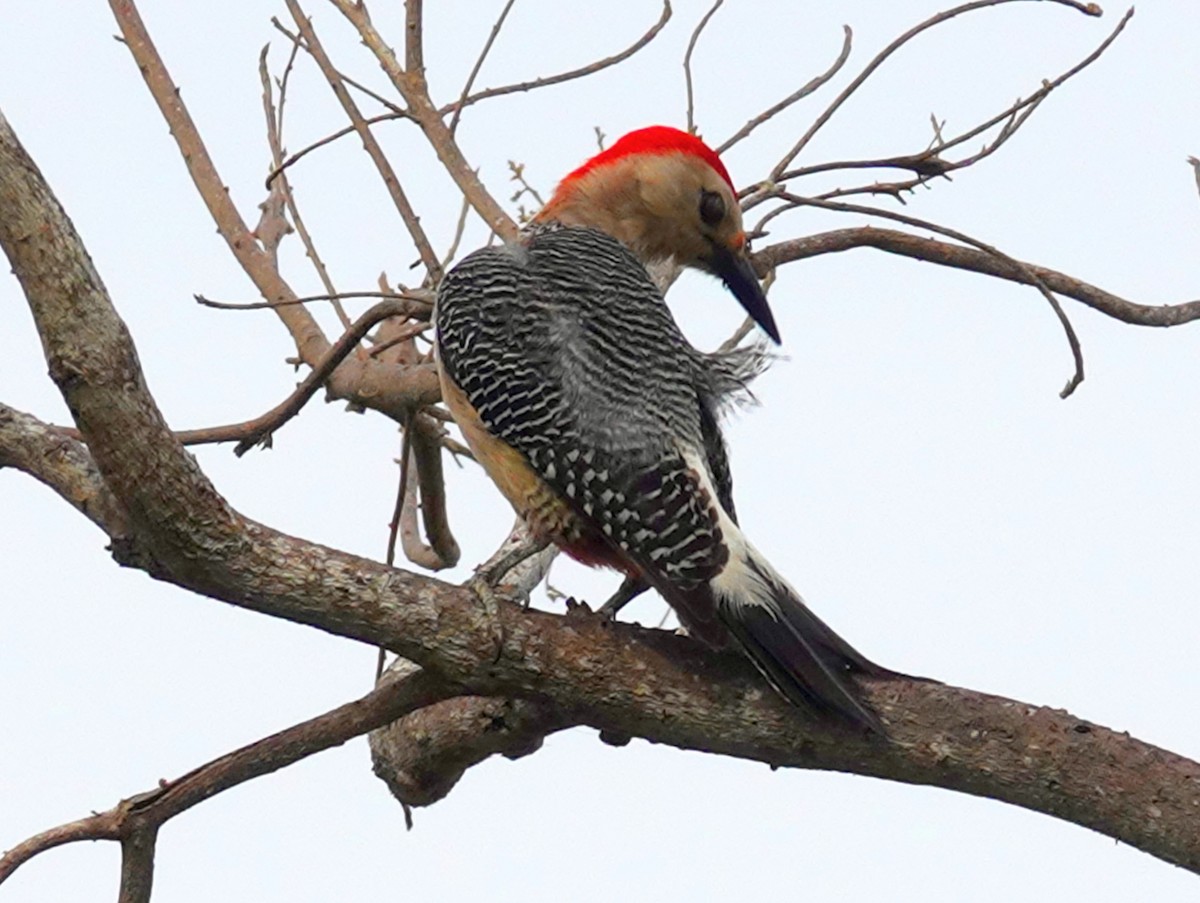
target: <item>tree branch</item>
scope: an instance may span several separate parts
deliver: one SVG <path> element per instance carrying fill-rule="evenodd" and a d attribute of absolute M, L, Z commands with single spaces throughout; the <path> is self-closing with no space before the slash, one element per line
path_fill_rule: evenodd
<path fill-rule="evenodd" d="M 415 245 L 428 274 L 429 281 L 436 286 L 442 275 L 441 264 L 399 179 L 360 111 L 326 53 L 311 23 L 296 0 L 284 0 L 297 26 L 309 52 L 318 65 L 359 136 L 365 149 L 379 173 L 391 198 Z M 408 14 L 407 34 L 409 56 L 420 64 L 421 58 L 420 39 L 421 3 L 417 0 L 408 0 L 406 7 Z"/>
<path fill-rule="evenodd" d="M 852 47 L 853 33 L 849 25 L 843 25 L 843 42 L 840 52 L 829 68 L 806 83 L 794 92 L 751 119 L 728 139 L 715 148 L 718 154 L 722 154 L 737 143 L 747 137 L 758 127 L 798 101 L 814 93 L 830 81 L 842 68 L 848 59 Z"/>
<path fill-rule="evenodd" d="M 464 84 L 459 100 L 455 106 L 449 125 L 449 129 L 451 136 L 455 133 L 468 97 L 476 79 L 502 28 L 506 19 L 516 0 L 507 0 L 498 16 Z"/>
<path fill-rule="evenodd" d="M 110 6 L 120 28 L 124 42 L 134 59 L 179 149 L 189 173 L 220 234 L 241 266 L 266 300 L 275 302 L 293 299 L 296 295 L 281 276 L 267 252 L 260 246 L 236 207 L 208 152 L 193 121 L 142 20 L 133 0 L 110 0 Z M 302 307 L 293 305 L 276 311 L 294 338 L 300 358 L 311 364 L 327 350 L 328 342 L 314 318 Z"/>
<path fill-rule="evenodd" d="M 1022 284 L 1031 284 L 1028 274 L 1033 273 L 1052 291 L 1071 298 L 1113 318 L 1132 325 L 1163 327 L 1177 326 L 1200 319 L 1200 300 L 1164 305 L 1152 305 L 1133 302 L 1071 276 L 1033 263 L 1021 262 L 1021 266 L 1014 266 L 1004 259 L 977 249 L 894 230 L 865 226 L 830 231 L 785 241 L 760 249 L 752 257 L 760 274 L 792 261 L 864 247 L 869 247 L 927 262 L 996 277 Z"/>
<path fill-rule="evenodd" d="M 0 469 L 8 467 L 27 473 L 51 489 L 115 540 L 124 540 L 131 532 L 127 513 L 107 488 L 84 444 L 32 416 L 0 403 Z"/>
<path fill-rule="evenodd" d="M 381 67 L 404 99 L 410 115 L 422 130 L 446 171 L 492 231 L 506 240 L 514 238 L 519 228 L 490 194 L 462 153 L 441 114 L 430 98 L 423 73 L 409 72 L 402 68 L 393 50 L 374 27 L 364 4 L 348 0 L 330 0 L 357 30 L 363 42 L 376 57 Z"/>
<path fill-rule="evenodd" d="M 862 681 L 862 694 L 888 725 L 888 740 L 855 735 L 788 705 L 767 687 L 742 656 L 713 653 L 687 638 L 610 622 L 577 605 L 564 618 L 510 604 L 482 607 L 472 592 L 289 536 L 244 518 L 222 498 L 168 429 L 148 391 L 133 345 L 73 228 L 7 124 L 0 118 L 0 243 L 24 289 L 53 377 L 86 439 L 96 466 L 154 559 L 143 565 L 153 576 L 228 603 L 386 648 L 420 665 L 430 679 L 470 695 L 511 696 L 542 701 L 571 723 L 587 724 L 615 738 L 637 736 L 656 742 L 786 766 L 836 770 L 952 789 L 1001 800 L 1082 824 L 1192 871 L 1200 871 L 1200 764 L 1061 712 L 957 688 L 914 680 Z M 180 805 L 168 786 L 162 806 Z"/>
<path fill-rule="evenodd" d="M 620 52 L 594 61 L 584 66 L 552 75 L 512 84 L 485 89 L 440 108 L 437 112 L 443 116 L 484 100 L 513 93 L 526 92 L 588 76 L 618 64 L 629 58 L 646 46 L 660 33 L 672 16 L 672 10 L 669 0 L 664 0 L 660 17 L 645 33 L 632 44 Z M 340 8 L 346 5 L 345 0 L 331 0 Z"/>
<path fill-rule="evenodd" d="M 916 174 L 915 178 L 901 181 L 863 185 L 833 191 L 821 196 L 825 199 L 860 194 L 888 194 L 903 202 L 903 194 L 953 172 L 971 167 L 993 154 L 1012 138 L 1050 94 L 1099 59 L 1121 34 L 1134 14 L 1131 7 L 1122 17 L 1112 31 L 1091 53 L 1053 80 L 1044 80 L 1039 88 L 1027 97 L 1019 99 L 1007 109 L 948 139 L 942 139 L 939 132 L 929 147 L 918 153 L 868 160 L 831 161 L 793 169 L 780 174 L 777 181 L 784 182 L 808 175 L 835 170 L 892 168 L 909 170 Z M 956 160 L 945 159 L 946 152 L 988 131 L 997 125 L 1001 126 L 997 134 L 978 151 Z M 743 193 L 748 194 L 756 190 L 752 187 Z M 766 196 L 759 196 L 755 202 L 761 202 Z"/>
<path fill-rule="evenodd" d="M 0 857 L 0 883 L 35 855 L 61 845 L 82 840 L 120 840 L 122 844 L 122 901 L 148 901 L 152 874 L 155 837 L 159 828 L 173 817 L 237 785 L 281 769 L 311 755 L 339 745 L 426 706 L 440 702 L 453 694 L 453 689 L 427 672 L 417 671 L 383 683 L 363 697 L 222 756 L 152 790 L 121 801 L 110 810 L 50 830 L 30 838 Z"/>
<path fill-rule="evenodd" d="M 249 429 L 234 449 L 236 455 L 242 455 L 258 443 L 268 441 L 272 433 L 297 414 L 346 357 L 353 351 L 371 328 L 381 321 L 394 316 L 405 316 L 408 309 L 404 301 L 383 300 L 379 302 L 363 313 L 314 366 L 294 392 L 280 404 L 256 420 L 257 428 Z M 440 390 L 436 389 L 437 376 L 431 366 L 425 369 L 425 385 L 415 391 L 410 405 L 433 403 L 440 399 Z M 405 368 L 409 377 L 417 377 L 422 371 L 415 368 Z"/>
<path fill-rule="evenodd" d="M 142 21 L 133 0 L 109 0 L 123 37 L 172 134 L 198 191 L 233 254 L 265 300 L 269 302 L 294 339 L 301 360 L 314 367 L 329 350 L 330 342 L 309 312 L 295 302 L 298 297 L 279 272 L 272 257 L 257 241 L 232 201 L 186 107 Z M 427 375 L 411 374 L 368 358 L 345 361 L 326 381 L 330 397 L 346 399 L 380 412 L 399 422 L 413 402 L 411 381 L 425 381 L 424 391 L 435 391 Z"/>
<path fill-rule="evenodd" d="M 686 99 L 686 129 L 689 134 L 697 134 L 694 112 L 694 90 L 691 63 L 692 56 L 701 34 L 716 13 L 723 4 L 725 0 L 716 0 L 698 22 L 693 31 L 687 44 L 683 60 L 683 67 L 685 79 Z"/>
<path fill-rule="evenodd" d="M 459 696 L 416 710 L 370 733 L 370 742 L 374 771 L 405 807 L 428 807 L 446 796 L 469 768 L 498 753 L 514 760 L 538 751 L 546 735 L 567 726 L 551 705 L 539 700 Z M 420 668 L 405 659 L 397 659 L 385 671 L 383 683 L 407 679 Z"/>
<path fill-rule="evenodd" d="M 769 182 L 779 182 L 789 165 L 849 97 L 896 51 L 923 32 L 954 17 L 980 9 L 1005 4 L 1017 0 L 975 0 L 933 15 L 896 38 L 877 54 L 817 118 L 795 145 L 780 159 L 771 172 Z M 1054 3 L 1072 8 L 1086 15 L 1097 16 L 1101 14 L 1100 8 L 1094 4 L 1087 4 L 1071 0 L 1050 0 Z"/>
<path fill-rule="evenodd" d="M 959 231 L 931 222 L 880 208 L 803 197 L 780 191 L 779 195 L 791 205 L 800 206 L 811 206 L 835 211 L 856 213 L 888 219 L 919 228 L 927 229 L 954 239 L 995 257 L 1016 269 L 1024 269 L 1027 283 L 1034 287 L 1047 301 L 1063 329 L 1073 357 L 1074 371 L 1059 395 L 1065 399 L 1071 395 L 1084 379 L 1084 364 L 1081 346 L 1073 326 L 1055 295 L 1034 271 L 1025 269 L 1024 264 L 991 245 Z"/>

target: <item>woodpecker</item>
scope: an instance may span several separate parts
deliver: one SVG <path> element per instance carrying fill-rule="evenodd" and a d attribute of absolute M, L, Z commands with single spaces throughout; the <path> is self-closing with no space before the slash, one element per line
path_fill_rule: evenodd
<path fill-rule="evenodd" d="M 751 264 L 733 182 L 718 155 L 698 138 L 676 129 L 657 125 L 630 133 L 565 177 L 550 200 L 515 242 L 474 251 L 448 273 L 439 288 L 434 314 L 442 395 L 479 462 L 538 540 L 555 544 L 585 565 L 612 567 L 625 575 L 620 602 L 651 585 L 671 605 L 690 634 L 713 648 L 740 648 L 778 692 L 793 703 L 882 735 L 882 722 L 860 699 L 849 675 L 897 676 L 862 656 L 809 610 L 799 595 L 741 533 L 734 508 L 730 467 L 718 420 L 724 403 L 750 365 L 702 354 L 682 334 L 649 272 L 664 267 L 695 267 L 720 278 L 766 334 L 778 344 L 779 332 Z"/>

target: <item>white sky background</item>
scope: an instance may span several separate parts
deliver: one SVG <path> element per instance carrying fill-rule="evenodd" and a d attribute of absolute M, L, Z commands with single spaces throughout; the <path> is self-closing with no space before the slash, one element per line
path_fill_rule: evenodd
<path fill-rule="evenodd" d="M 1198 608 L 1200 326 L 1158 330 L 1124 325 L 1065 300 L 1084 345 L 1089 377 L 1071 400 L 1058 400 L 1071 360 L 1056 319 L 1035 290 L 865 250 L 788 265 L 771 294 L 788 355 L 756 387 L 763 406 L 737 416 L 729 428 L 742 525 L 823 616 L 865 653 L 891 667 L 1070 711 L 1194 758 L 1200 755 Z M 400 808 L 370 772 L 365 739 L 238 788 L 171 821 L 159 838 L 155 901 L 753 899 L 937 901 L 1195 899 L 1195 877 L 1084 829 L 987 800 L 850 776 L 788 771 L 637 743 L 615 750 L 577 729 L 522 761 L 489 760 L 405 832 Z M 188 594 L 112 564 L 99 531 L 26 475 L 0 472 L 4 574 L 0 626 L 0 848 L 141 791 L 234 748 L 369 690 L 375 650 Z M 103 3 L 34 4 L 0 2 L 0 105 L 67 208 L 132 332 L 160 407 L 179 429 L 244 420 L 273 406 L 292 389 L 291 340 L 270 313 L 201 310 L 191 296 L 258 300 L 210 221 Z M 1162 304 L 1196 297 L 1200 202 L 1185 156 L 1200 153 L 1200 6 L 1192 0 L 1152 0 L 1103 59 L 1051 98 L 999 155 L 911 199 L 906 212 L 960 228 L 1023 258 L 1062 270 L 1135 300 Z M 953 130 L 973 124 L 1070 66 L 1109 32 L 1121 9 L 1097 21 L 1049 4 L 1026 3 L 977 13 L 936 28 L 888 62 L 810 145 L 801 163 L 913 152 L 928 144 L 931 110 Z M 699 126 L 714 143 L 830 63 L 849 22 L 856 49 L 843 77 L 726 156 L 737 183 L 757 179 L 876 50 L 940 3 L 729 2 L 696 51 Z M 203 466 L 236 507 L 273 527 L 381 559 L 395 490 L 396 426 L 316 402 L 277 435 L 274 449 L 235 459 L 228 445 L 195 450 Z M 510 193 L 505 160 L 519 159 L 543 191 L 594 150 L 593 125 L 612 137 L 650 122 L 683 125 L 682 47 L 705 5 L 681 1 L 665 34 L 634 60 L 593 79 L 471 107 L 459 130 L 466 153 L 498 195 Z M 282 3 L 144 3 L 142 12 L 243 215 L 253 221 L 267 164 L 256 63 L 265 41 L 278 68 L 288 49 L 268 23 Z M 292 170 L 298 201 L 339 287 L 371 289 L 381 268 L 402 280 L 415 252 L 356 138 L 343 139 Z M 659 13 L 654 2 L 585 4 L 522 0 L 480 77 L 480 87 L 547 74 L 612 52 L 642 33 Z M 0 279 L 0 399 L 51 421 L 66 420 L 15 279 Z M 119 872 L 116 844 L 54 850 L 25 866 L 0 892 L 3 901 L 113 901 Z M 436 100 L 455 98 L 501 3 L 429 3 L 427 63 Z M 378 129 L 439 248 L 450 240 L 459 200 L 414 129 L 391 123 Z M 457 581 L 504 536 L 511 512 L 480 472 L 450 468 L 451 517 L 465 552 Z M 713 281 L 693 276 L 672 290 L 672 306 L 695 343 L 711 348 L 739 323 L 741 310 Z M 344 124 L 315 66 L 300 58 L 289 97 L 286 143 L 294 150 Z M 390 94 L 379 69 L 331 9 L 312 2 L 319 30 L 342 69 Z M 560 564 L 554 582 L 581 598 L 603 600 L 616 578 Z M 771 240 L 864 221 L 805 211 L 775 223 Z M 293 238 L 285 251 L 285 274 L 301 293 L 320 290 Z M 378 26 L 400 44 L 399 2 L 373 5 Z M 656 624 L 663 604 L 641 601 L 631 616 Z M 801 185 L 849 185 L 853 174 Z M 484 241 L 476 220 L 464 247 Z"/>

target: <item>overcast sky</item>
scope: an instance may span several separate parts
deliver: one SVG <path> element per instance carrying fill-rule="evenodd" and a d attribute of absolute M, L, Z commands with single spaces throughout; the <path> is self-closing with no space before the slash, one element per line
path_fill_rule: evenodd
<path fill-rule="evenodd" d="M 1189 756 L 1200 757 L 1200 629 L 1199 326 L 1162 331 L 1126 325 L 1066 301 L 1086 353 L 1088 379 L 1069 401 L 1057 398 L 1072 366 L 1059 324 L 1037 291 L 864 250 L 786 266 L 771 294 L 787 355 L 756 386 L 761 403 L 729 424 L 738 508 L 747 534 L 828 621 L 871 658 L 896 669 L 1071 712 Z M 752 899 L 939 901 L 1196 899 L 1195 877 L 1087 830 L 987 800 L 856 777 L 787 770 L 635 743 L 617 750 L 579 729 L 552 737 L 535 757 L 486 762 L 405 832 L 400 808 L 370 772 L 365 739 L 231 791 L 170 822 L 159 838 L 155 901 Z M 0 848 L 150 787 L 240 745 L 361 695 L 370 687 L 374 650 L 183 592 L 111 563 L 101 533 L 26 475 L 0 471 L 0 529 L 5 561 L 0 623 Z M 278 403 L 294 385 L 291 341 L 270 313 L 200 310 L 191 295 L 251 301 L 255 292 L 216 234 L 104 3 L 0 3 L 0 106 L 66 206 L 134 337 L 153 392 L 171 425 L 186 428 L 245 420 Z M 1153 0 L 1103 59 L 1044 104 L 1022 132 L 993 159 L 911 198 L 905 212 L 957 227 L 1005 250 L 1145 303 L 1171 303 L 1197 296 L 1200 201 L 1187 155 L 1200 155 L 1200 6 L 1192 0 Z M 931 112 L 952 132 L 998 111 L 1082 58 L 1117 23 L 1118 7 L 1098 21 L 1047 3 L 1020 3 L 963 17 L 930 32 L 889 61 L 805 150 L 801 163 L 915 152 L 929 143 Z M 228 446 L 197 449 L 200 462 L 237 509 L 276 528 L 381 559 L 395 488 L 398 430 L 380 415 L 352 416 L 317 401 L 277 436 L 274 449 L 235 459 Z M 611 137 L 650 123 L 684 124 L 683 47 L 705 5 L 681 0 L 663 37 L 634 60 L 591 80 L 482 104 L 463 115 L 461 143 L 485 180 L 505 199 L 510 157 L 544 190 L 595 149 L 594 125 Z M 855 52 L 835 91 L 891 38 L 939 8 L 929 1 L 730 2 L 696 50 L 698 125 L 714 144 L 831 62 L 846 22 L 855 29 Z M 288 49 L 268 22 L 283 4 L 218 0 L 203 4 L 144 2 L 142 12 L 243 215 L 253 221 L 267 164 L 256 54 L 270 40 L 276 68 Z M 352 137 L 315 153 L 293 171 L 298 199 L 339 288 L 371 289 L 381 269 L 402 280 L 415 255 L 370 163 Z M 642 33 L 659 14 L 654 2 L 587 3 L 519 2 L 479 80 L 485 86 L 547 74 L 614 51 Z M 0 400 L 54 422 L 67 420 L 15 279 L 0 278 Z M 0 892 L 4 902 L 115 900 L 119 849 L 106 844 L 61 848 L 25 866 Z M 455 98 L 501 3 L 429 3 L 427 62 L 436 99 Z M 398 124 L 378 128 L 437 245 L 448 243 L 460 203 L 418 135 Z M 479 471 L 450 469 L 450 513 L 464 551 L 458 581 L 505 535 L 512 513 Z M 740 322 L 741 310 L 711 279 L 684 278 L 670 295 L 676 315 L 699 347 L 714 347 Z M 828 88 L 735 148 L 725 159 L 739 185 L 759 179 L 834 94 Z M 328 89 L 307 59 L 299 60 L 289 101 L 286 143 L 294 150 L 344 124 Z M 390 94 L 375 64 L 329 7 L 308 7 L 340 68 Z M 562 563 L 553 582 L 581 598 L 604 599 L 617 579 Z M 772 240 L 866 221 L 807 211 L 773 222 Z M 285 274 L 301 293 L 320 290 L 294 239 L 285 250 Z M 400 43 L 399 3 L 376 4 L 377 25 Z M 664 603 L 648 597 L 629 616 L 657 624 Z M 795 185 L 805 191 L 859 181 L 853 173 Z M 485 240 L 476 222 L 465 244 Z"/>

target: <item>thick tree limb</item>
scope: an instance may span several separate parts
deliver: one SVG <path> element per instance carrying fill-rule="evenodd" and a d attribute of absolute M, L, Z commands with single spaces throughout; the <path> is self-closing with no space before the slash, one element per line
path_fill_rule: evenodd
<path fill-rule="evenodd" d="M 141 565 L 156 577 L 226 602 L 393 650 L 459 692 L 539 700 L 572 723 L 591 725 L 612 737 L 624 736 L 787 766 L 845 771 L 988 796 L 1085 825 L 1175 864 L 1200 872 L 1200 764 L 1060 712 L 953 687 L 907 680 L 863 682 L 862 692 L 888 725 L 889 742 L 854 735 L 806 716 L 771 692 L 741 656 L 714 654 L 684 637 L 607 622 L 577 607 L 564 618 L 505 604 L 488 610 L 468 591 L 280 533 L 243 517 L 222 498 L 167 428 L 145 383 L 131 339 L 70 223 L 4 120 L 0 119 L 0 241 L 26 293 L 53 377 L 85 438 L 99 472 L 153 557 Z"/>
<path fill-rule="evenodd" d="M 0 403 L 0 469 L 8 467 L 25 472 L 50 488 L 111 537 L 122 540 L 130 534 L 130 528 L 125 510 L 108 489 L 85 447 L 59 430 L 31 416 Z"/>
<path fill-rule="evenodd" d="M 862 247 L 870 247 L 923 261 L 984 274 L 1023 284 L 1031 284 L 1028 273 L 1033 272 L 1052 291 L 1074 299 L 1117 320 L 1134 325 L 1170 327 L 1200 319 L 1200 300 L 1167 305 L 1150 305 L 1133 302 L 1063 273 L 1031 263 L 1016 268 L 999 257 L 977 249 L 899 231 L 865 226 L 830 231 L 781 242 L 759 250 L 753 255 L 755 264 L 761 274 L 789 262 Z"/>
<path fill-rule="evenodd" d="M 370 733 L 373 769 L 406 808 L 428 806 L 445 797 L 469 768 L 498 753 L 514 760 L 539 750 L 545 735 L 568 726 L 551 705 L 539 700 L 457 696 L 415 711 Z M 382 679 L 383 684 L 409 679 L 421 670 L 408 660 L 398 659 L 389 666 Z"/>

